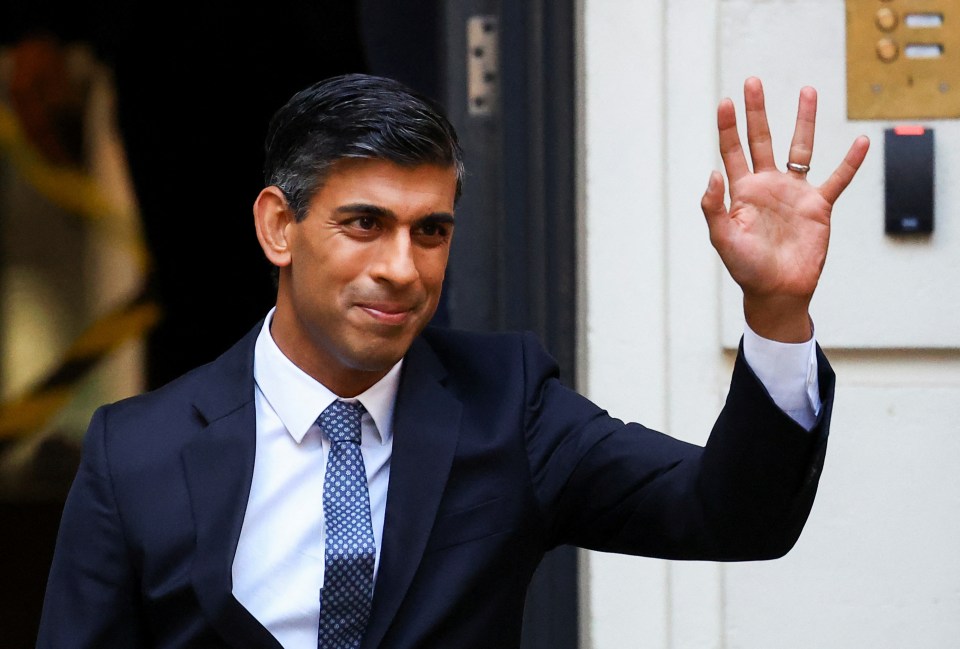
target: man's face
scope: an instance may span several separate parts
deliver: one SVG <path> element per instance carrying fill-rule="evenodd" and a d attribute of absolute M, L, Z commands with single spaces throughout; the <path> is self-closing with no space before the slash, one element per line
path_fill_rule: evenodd
<path fill-rule="evenodd" d="M 300 223 L 290 221 L 283 227 L 289 251 L 289 264 L 281 268 L 277 307 L 272 332 L 282 351 L 300 367 L 340 395 L 365 389 L 378 380 L 403 356 L 437 309 L 452 237 L 456 176 L 454 168 L 431 165 L 404 167 L 387 161 L 361 159 L 337 161 L 310 203 L 307 215 Z"/>

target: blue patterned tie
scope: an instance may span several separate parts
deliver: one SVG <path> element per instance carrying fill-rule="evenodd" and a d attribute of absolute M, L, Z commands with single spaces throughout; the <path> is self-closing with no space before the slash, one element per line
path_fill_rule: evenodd
<path fill-rule="evenodd" d="M 375 549 L 365 468 L 360 450 L 361 430 L 360 423 L 364 408 L 360 403 L 334 402 L 318 417 L 318 424 L 331 442 L 324 484 L 323 506 L 325 522 L 325 560 L 319 631 L 319 649 L 354 649 L 358 647 L 366 629 L 371 607 Z"/>

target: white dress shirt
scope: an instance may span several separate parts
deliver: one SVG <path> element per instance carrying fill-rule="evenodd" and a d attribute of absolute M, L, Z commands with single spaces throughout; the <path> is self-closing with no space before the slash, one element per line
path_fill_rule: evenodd
<path fill-rule="evenodd" d="M 812 336 L 808 342 L 794 344 L 772 341 L 759 336 L 746 325 L 743 340 L 744 359 L 760 380 L 777 406 L 808 431 L 812 428 L 819 414 L 821 405 L 815 340 Z"/>
<path fill-rule="evenodd" d="M 232 570 L 234 596 L 287 649 L 316 649 L 324 568 L 324 521 L 322 503 L 324 477 L 329 443 L 315 423 L 321 412 L 338 397 L 295 365 L 281 351 L 270 334 L 271 310 L 256 341 L 254 365 L 256 422 L 256 454 L 250 493 Z M 777 405 L 807 429 L 812 427 L 820 408 L 814 340 L 794 346 L 762 339 L 747 328 L 744 337 L 744 356 Z M 392 449 L 392 422 L 402 360 L 380 381 L 351 401 L 360 401 L 367 410 L 361 421 L 361 450 L 368 479 L 373 530 L 377 551 L 375 577 L 379 563 Z"/>
<path fill-rule="evenodd" d="M 286 649 L 317 647 L 320 601 L 324 570 L 324 521 L 322 504 L 326 459 L 331 444 L 315 423 L 321 412 L 338 397 L 300 369 L 283 354 L 270 335 L 271 310 L 256 342 L 254 364 L 256 421 L 256 454 L 250 493 L 233 566 L 233 593 L 237 600 L 263 624 Z M 361 419 L 361 451 L 367 475 L 376 552 L 375 577 L 379 563 L 392 449 L 392 420 L 402 360 L 380 381 L 351 401 L 360 401 L 367 411 Z"/>

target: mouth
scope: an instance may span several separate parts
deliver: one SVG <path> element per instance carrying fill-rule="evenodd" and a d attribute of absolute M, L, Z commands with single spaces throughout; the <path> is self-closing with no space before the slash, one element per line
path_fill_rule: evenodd
<path fill-rule="evenodd" d="M 415 310 L 414 306 L 405 305 L 396 303 L 364 303 L 355 305 L 378 323 L 391 326 L 399 326 L 404 324 L 413 318 Z"/>

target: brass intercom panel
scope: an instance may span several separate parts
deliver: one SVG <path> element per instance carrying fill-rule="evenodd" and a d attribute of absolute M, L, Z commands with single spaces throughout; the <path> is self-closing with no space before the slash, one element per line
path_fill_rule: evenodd
<path fill-rule="evenodd" d="M 920 119 L 960 117 L 960 0 L 846 0 L 847 60 L 847 90 L 848 118 L 853 119 Z"/>

